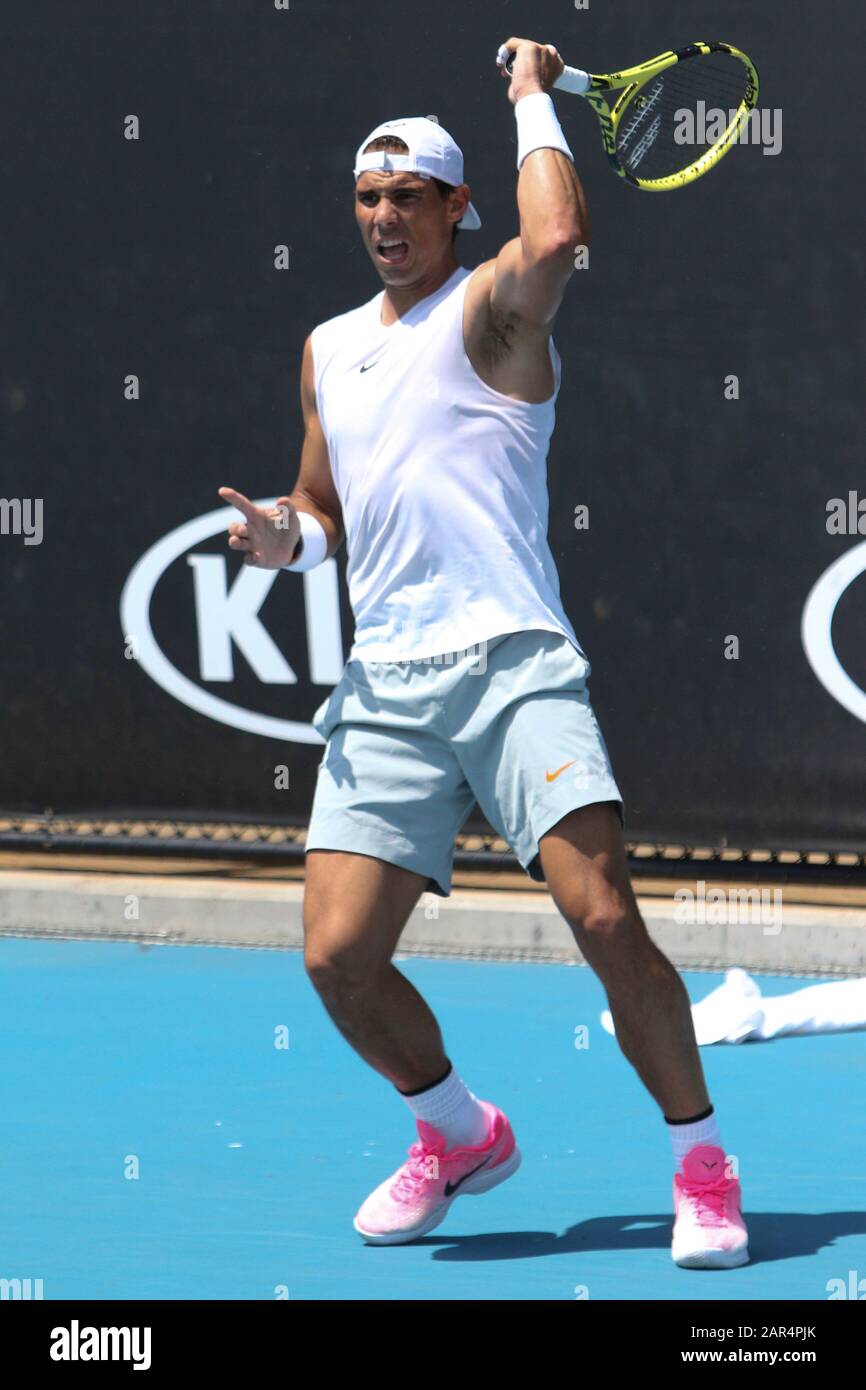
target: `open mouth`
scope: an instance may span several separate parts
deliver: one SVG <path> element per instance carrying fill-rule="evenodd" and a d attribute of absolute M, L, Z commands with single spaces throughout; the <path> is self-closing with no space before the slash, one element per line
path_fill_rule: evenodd
<path fill-rule="evenodd" d="M 408 254 L 408 242 L 395 240 L 389 240 L 377 244 L 376 251 L 380 259 L 390 264 L 398 264 L 405 260 Z"/>

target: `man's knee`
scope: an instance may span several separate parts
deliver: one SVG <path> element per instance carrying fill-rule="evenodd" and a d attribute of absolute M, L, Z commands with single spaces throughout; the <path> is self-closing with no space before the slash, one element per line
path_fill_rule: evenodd
<path fill-rule="evenodd" d="M 611 942 L 627 934 L 632 925 L 630 915 L 625 908 L 615 905 L 595 907 L 585 914 L 580 925 L 585 932 L 596 941 Z"/>
<path fill-rule="evenodd" d="M 627 952 L 633 957 L 635 950 L 650 942 L 645 925 L 635 904 L 615 894 L 586 903 L 575 903 L 572 909 L 564 914 L 579 944 L 595 953 L 610 955 Z"/>
<path fill-rule="evenodd" d="M 558 904 L 560 910 L 573 930 L 583 932 L 600 941 L 615 939 L 627 933 L 639 917 L 632 895 L 622 890 L 618 885 L 599 878 L 590 883 L 576 881 L 570 886 L 571 891 L 559 895 Z"/>
<path fill-rule="evenodd" d="M 330 995 L 356 993 L 374 983 L 375 970 L 371 964 L 369 953 L 358 940 L 354 925 L 338 914 L 304 911 L 304 964 L 305 972 L 318 993 Z"/>
<path fill-rule="evenodd" d="M 307 946 L 304 951 L 304 963 L 306 974 L 319 994 L 328 996 L 355 994 L 370 984 L 369 969 L 362 966 L 352 951 L 331 946 Z"/>

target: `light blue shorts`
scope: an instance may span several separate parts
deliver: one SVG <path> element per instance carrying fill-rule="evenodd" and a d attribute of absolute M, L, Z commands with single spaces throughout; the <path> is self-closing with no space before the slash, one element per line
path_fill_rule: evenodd
<path fill-rule="evenodd" d="M 428 877 L 430 892 L 450 895 L 455 838 L 476 802 L 533 880 L 545 882 L 538 851 L 540 838 L 570 811 L 591 803 L 615 801 L 623 821 L 622 799 L 586 688 L 591 665 L 566 637 L 553 631 L 529 630 L 499 636 L 461 653 L 404 662 L 349 661 L 337 686 L 313 716 L 313 725 L 327 741 L 317 780 L 306 848 L 350 851 L 372 856 Z"/>

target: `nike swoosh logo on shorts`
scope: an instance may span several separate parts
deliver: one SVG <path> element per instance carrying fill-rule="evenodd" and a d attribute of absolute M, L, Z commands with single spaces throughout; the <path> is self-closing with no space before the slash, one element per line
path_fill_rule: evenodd
<path fill-rule="evenodd" d="M 554 781 L 566 770 L 578 761 L 575 759 L 568 762 L 554 772 L 552 773 L 546 771 L 546 781 L 549 783 Z"/>
<path fill-rule="evenodd" d="M 360 372 L 362 373 L 369 369 L 377 363 L 372 361 L 372 363 L 361 365 Z"/>
<path fill-rule="evenodd" d="M 457 1182 L 453 1184 L 447 1180 L 444 1190 L 444 1195 L 449 1196 L 456 1192 L 460 1185 L 471 1176 L 485 1166 L 489 1160 L 489 1155 L 482 1163 L 462 1176 Z"/>

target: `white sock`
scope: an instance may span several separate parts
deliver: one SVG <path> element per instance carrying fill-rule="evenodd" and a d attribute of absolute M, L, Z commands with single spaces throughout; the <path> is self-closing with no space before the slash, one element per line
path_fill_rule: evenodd
<path fill-rule="evenodd" d="M 697 1145 L 713 1145 L 723 1148 L 715 1111 L 714 1108 L 706 1118 L 690 1123 L 673 1123 L 665 1117 L 676 1164 L 681 1171 L 683 1159 L 690 1149 Z"/>
<path fill-rule="evenodd" d="M 488 1118 L 478 1099 L 470 1092 L 452 1066 L 444 1079 L 415 1093 L 400 1093 L 406 1101 L 416 1118 L 433 1127 L 443 1135 L 448 1149 L 458 1146 L 475 1146 L 484 1142 L 488 1133 Z"/>

